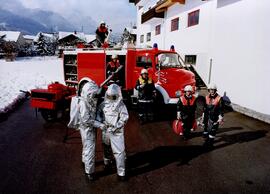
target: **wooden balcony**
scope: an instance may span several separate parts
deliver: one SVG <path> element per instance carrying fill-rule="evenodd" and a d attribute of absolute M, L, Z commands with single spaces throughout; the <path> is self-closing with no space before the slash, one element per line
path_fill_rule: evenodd
<path fill-rule="evenodd" d="M 156 12 L 156 7 L 153 8 L 149 10 L 141 16 L 141 22 L 142 24 L 152 19 L 153 18 L 164 18 L 164 11 L 162 12 L 163 11 L 159 12 Z"/>
<path fill-rule="evenodd" d="M 185 0 L 162 0 L 159 2 L 158 3 L 156 7 L 156 11 L 157 13 L 162 12 L 164 12 L 169 7 L 176 3 L 185 4 Z"/>

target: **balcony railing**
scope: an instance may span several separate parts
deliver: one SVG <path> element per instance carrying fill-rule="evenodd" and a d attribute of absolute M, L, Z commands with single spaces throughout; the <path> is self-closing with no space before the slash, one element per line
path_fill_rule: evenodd
<path fill-rule="evenodd" d="M 146 13 L 142 14 L 141 18 L 141 22 L 142 24 L 153 18 L 164 18 L 164 11 L 162 12 L 157 13 L 155 8 L 151 8 L 153 9 L 148 10 Z"/>
<path fill-rule="evenodd" d="M 156 7 L 156 11 L 158 12 L 162 12 L 164 11 L 169 7 L 176 3 L 185 4 L 185 0 L 161 0 L 159 1 L 158 2 Z"/>

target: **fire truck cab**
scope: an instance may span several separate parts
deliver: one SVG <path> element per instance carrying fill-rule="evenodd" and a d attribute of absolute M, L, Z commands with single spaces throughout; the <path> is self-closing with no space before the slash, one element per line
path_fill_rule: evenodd
<path fill-rule="evenodd" d="M 65 81 L 67 86 L 76 87 L 79 91 L 85 82 L 92 80 L 100 85 L 107 79 L 108 75 L 106 74 L 107 70 L 107 65 L 111 60 L 111 56 L 115 54 L 118 55 L 118 60 L 123 67 L 118 73 L 118 77 L 120 81 L 120 85 L 123 91 L 129 95 L 135 97 L 136 91 L 134 90 L 136 82 L 140 75 L 141 70 L 144 68 L 148 69 L 149 75 L 153 79 L 157 91 L 162 98 L 162 103 L 167 104 L 176 104 L 183 88 L 187 85 L 191 85 L 195 89 L 196 82 L 194 73 L 188 70 L 179 54 L 173 50 L 160 50 L 155 46 L 150 49 L 124 49 L 120 50 L 114 49 L 86 49 L 82 48 L 64 51 L 64 61 L 63 59 L 64 75 Z"/>

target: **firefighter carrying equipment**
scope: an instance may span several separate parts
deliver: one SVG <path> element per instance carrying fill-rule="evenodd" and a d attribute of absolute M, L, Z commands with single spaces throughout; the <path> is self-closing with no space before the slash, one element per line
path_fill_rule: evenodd
<path fill-rule="evenodd" d="M 207 136 L 208 139 L 210 135 L 215 138 L 216 132 L 218 130 L 219 124 L 221 124 L 223 120 L 223 115 L 224 115 L 223 111 L 224 107 L 223 102 L 223 98 L 216 93 L 213 96 L 210 94 L 206 96 L 206 100 L 204 114 L 204 122 L 203 120 L 204 126 L 204 130 L 205 134 L 208 134 L 208 138 Z"/>

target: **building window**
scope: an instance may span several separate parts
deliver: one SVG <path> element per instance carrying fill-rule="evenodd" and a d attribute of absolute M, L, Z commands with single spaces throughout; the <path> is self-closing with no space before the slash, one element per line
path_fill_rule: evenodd
<path fill-rule="evenodd" d="M 143 43 L 144 41 L 144 35 L 141 35 L 140 38 L 140 43 Z"/>
<path fill-rule="evenodd" d="M 176 19 L 171 20 L 171 31 L 175 31 L 178 30 L 179 26 L 179 18 L 174 18 Z"/>
<path fill-rule="evenodd" d="M 151 32 L 149 32 L 150 33 L 147 33 L 146 39 L 147 43 L 149 41 L 151 41 Z"/>
<path fill-rule="evenodd" d="M 159 35 L 161 32 L 161 25 L 157 25 L 155 28 L 155 35 Z"/>
<path fill-rule="evenodd" d="M 188 27 L 193 26 L 199 24 L 199 10 L 195 10 L 197 11 L 194 11 L 188 14 Z"/>
<path fill-rule="evenodd" d="M 185 63 L 188 64 L 196 65 L 196 60 L 197 56 L 195 55 L 185 55 Z"/>
<path fill-rule="evenodd" d="M 136 60 L 136 66 L 138 67 L 142 67 L 148 69 L 146 68 L 152 67 L 152 61 L 150 57 L 146 56 L 138 56 Z"/>

